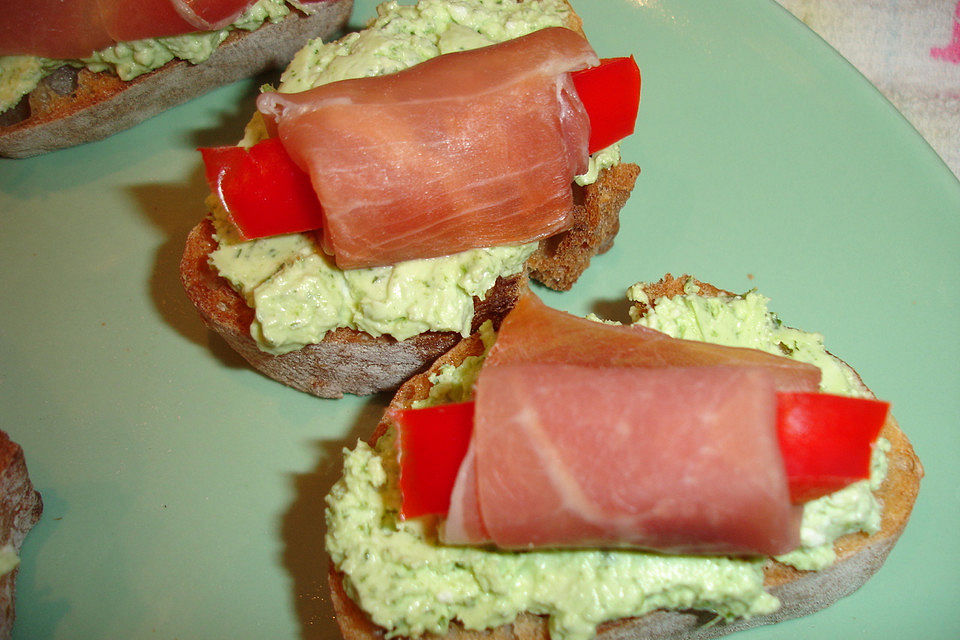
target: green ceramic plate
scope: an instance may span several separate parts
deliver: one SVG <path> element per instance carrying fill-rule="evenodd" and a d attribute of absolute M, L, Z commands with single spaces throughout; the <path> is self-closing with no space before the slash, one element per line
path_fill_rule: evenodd
<path fill-rule="evenodd" d="M 31 474 L 45 501 L 44 517 L 25 543 L 18 587 L 16 638 L 333 638 L 335 634 L 325 583 L 323 497 L 339 473 L 339 451 L 370 432 L 387 398 L 313 399 L 255 374 L 202 326 L 181 292 L 176 269 L 186 232 L 202 215 L 206 190 L 195 146 L 234 142 L 251 112 L 260 78 L 223 88 L 104 141 L 31 159 L 0 162 L 0 291 L 0 421 L 25 450 Z M 864 79 L 816 36 L 772 2 L 574 1 L 601 56 L 634 53 L 643 70 L 643 98 L 637 134 L 624 145 L 624 155 L 644 168 L 615 244 L 567 294 L 544 294 L 549 303 L 573 311 L 623 316 L 622 291 L 634 281 L 688 272 L 732 290 L 761 289 L 789 324 L 823 332 L 830 350 L 854 364 L 879 395 L 890 400 L 928 472 L 910 526 L 883 569 L 862 590 L 814 616 L 741 635 L 756 638 L 948 638 L 960 633 L 960 520 L 960 428 L 960 304 L 960 184 L 914 131 Z M 373 2 L 358 2 L 354 25 L 373 15 Z"/>

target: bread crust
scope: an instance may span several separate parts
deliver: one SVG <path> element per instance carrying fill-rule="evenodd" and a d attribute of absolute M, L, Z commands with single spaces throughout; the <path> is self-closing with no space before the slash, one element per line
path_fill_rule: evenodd
<path fill-rule="evenodd" d="M 567 230 L 540 242 L 538 248 L 528 261 L 531 278 L 553 289 L 562 291 L 569 290 L 590 263 L 592 258 L 609 250 L 619 229 L 619 213 L 629 198 L 641 170 L 633 163 L 621 163 L 603 171 L 596 182 L 586 187 L 574 187 L 574 200 L 573 225 Z"/>
<path fill-rule="evenodd" d="M 19 445 L 13 442 L 5 432 L 0 431 L 0 547 L 10 545 L 18 554 L 25 537 L 41 516 L 43 506 L 41 496 L 35 489 L 29 477 L 23 450 Z M 15 585 L 19 567 L 0 577 L 0 638 L 10 638 L 15 615 Z"/>
<path fill-rule="evenodd" d="M 887 476 L 875 494 L 883 507 L 880 531 L 870 535 L 860 532 L 847 535 L 835 540 L 836 563 L 821 571 L 803 571 L 770 559 L 764 567 L 764 583 L 767 590 L 781 601 L 781 607 L 771 614 L 725 623 L 707 611 L 656 611 L 638 618 L 629 618 L 607 622 L 598 627 L 596 640 L 707 640 L 750 628 L 807 615 L 823 609 L 862 586 L 881 566 L 905 528 L 918 493 L 923 468 L 910 443 L 893 416 L 889 416 L 880 434 L 890 441 Z M 445 635 L 427 633 L 420 637 L 424 640 L 550 640 L 546 617 L 523 613 L 513 622 L 496 628 L 479 631 L 467 630 L 455 621 Z M 345 640 L 379 640 L 385 637 L 385 630 L 374 624 L 346 593 L 342 574 L 331 564 L 328 576 L 336 618 Z M 484 347 L 478 336 L 472 335 L 442 357 L 426 372 L 413 378 L 400 387 L 389 408 L 401 408 L 427 396 L 430 388 L 429 376 L 448 364 L 457 365 L 468 356 L 482 353 Z M 662 280 L 645 288 L 651 302 L 662 295 L 681 295 L 688 276 L 675 278 L 668 274 Z M 694 280 L 700 287 L 700 296 L 734 295 L 709 284 Z M 368 441 L 372 444 L 391 426 L 386 414 Z"/>
<path fill-rule="evenodd" d="M 262 351 L 250 335 L 250 325 L 255 313 L 244 300 L 209 264 L 209 254 L 217 247 L 212 223 L 205 219 L 190 232 L 180 266 L 181 280 L 188 296 L 206 325 L 225 339 L 227 343 L 256 369 L 275 380 L 302 391 L 324 398 L 339 398 L 345 393 L 364 395 L 395 388 L 412 376 L 423 371 L 433 360 L 456 344 L 462 338 L 458 332 L 426 332 L 402 341 L 386 336 L 375 337 L 358 330 L 339 328 L 331 332 L 319 343 L 308 345 L 301 349 L 277 356 Z M 473 332 L 488 318 L 499 327 L 499 321 L 513 305 L 526 281 L 525 273 L 506 278 L 499 278 L 483 300 L 474 297 Z"/>
<path fill-rule="evenodd" d="M 375 337 L 358 330 L 340 328 L 331 332 L 320 342 L 277 357 L 260 350 L 248 331 L 255 312 L 209 265 L 209 254 L 217 247 L 211 222 L 205 219 L 189 233 L 180 266 L 181 280 L 188 296 L 208 328 L 221 335 L 227 343 L 255 368 L 269 377 L 294 388 L 320 397 L 339 398 L 345 393 L 364 395 L 395 389 L 403 382 L 426 368 L 462 338 L 457 332 L 427 332 L 399 342 L 388 336 Z M 567 282 L 569 287 L 588 265 L 592 256 L 611 245 L 618 226 L 619 212 L 629 195 L 640 169 L 635 165 L 624 164 L 602 171 L 597 183 L 580 190 L 581 197 L 575 206 L 575 226 L 563 234 L 578 237 L 576 242 L 562 243 L 562 249 L 551 248 L 548 256 L 542 245 L 552 240 L 543 241 L 534 256 L 541 254 L 538 274 L 551 273 L 551 282 Z M 474 297 L 473 332 L 487 319 L 499 327 L 499 321 L 514 304 L 521 289 L 528 280 L 524 272 L 515 276 L 499 279 L 482 300 Z"/>
<path fill-rule="evenodd" d="M 135 125 L 163 111 L 222 85 L 272 69 L 281 69 L 310 38 L 328 37 L 344 26 L 352 9 L 353 0 L 328 0 L 318 5 L 314 13 L 307 15 L 294 10 L 278 23 L 267 22 L 253 32 L 235 30 L 203 63 L 195 65 L 183 60 L 173 60 L 160 68 L 126 82 L 109 72 L 94 73 L 86 69 L 79 70 L 77 89 L 65 97 L 42 89 L 30 97 L 31 116 L 21 122 L 0 127 L 0 156 L 22 158 L 101 139 Z"/>

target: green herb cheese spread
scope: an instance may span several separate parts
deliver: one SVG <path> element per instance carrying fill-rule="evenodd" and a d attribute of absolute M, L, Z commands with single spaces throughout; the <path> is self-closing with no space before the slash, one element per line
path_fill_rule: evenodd
<path fill-rule="evenodd" d="M 474 296 L 482 298 L 499 276 L 518 274 L 537 244 L 475 249 L 445 257 L 411 261 L 374 269 L 339 270 L 308 233 L 274 237 L 242 243 L 230 235 L 224 212 L 211 200 L 220 248 L 212 255 L 212 265 L 244 296 L 257 315 L 250 332 L 262 350 L 279 355 L 322 340 L 328 331 L 340 327 L 356 328 L 375 336 L 388 335 L 400 340 L 428 331 L 456 331 L 466 336 L 470 331 Z M 279 92 L 298 92 L 329 82 L 396 72 L 441 54 L 488 45 L 547 27 L 564 25 L 570 15 L 567 4 L 559 0 L 529 0 L 519 3 L 496 0 L 422 0 L 414 6 L 388 2 L 378 6 L 378 15 L 367 28 L 334 42 L 313 41 L 298 52 L 282 76 Z M 593 155 L 588 172 L 576 180 L 584 185 L 594 182 L 600 170 L 620 161 L 618 144 Z M 249 125 L 242 145 L 252 145 L 266 135 L 260 118 L 255 117 Z"/>
<path fill-rule="evenodd" d="M 335 564 L 345 575 L 344 583 L 351 597 L 391 636 L 444 633 L 451 620 L 458 620 L 468 628 L 479 629 L 507 623 L 523 610 L 549 616 L 550 636 L 556 640 L 585 640 L 593 636 L 597 625 L 607 620 L 642 615 L 655 609 L 702 609 L 727 619 L 771 613 L 780 606 L 776 598 L 763 590 L 763 560 L 710 557 L 672 556 L 629 550 L 542 550 L 519 553 L 438 545 L 434 523 L 426 519 L 399 521 L 398 471 L 392 433 L 386 434 L 373 449 L 364 443 L 345 453 L 344 475 L 328 495 L 326 546 Z M 785 328 L 767 309 L 767 299 L 753 292 L 742 297 L 704 298 L 691 294 L 657 300 L 654 309 L 638 322 L 677 336 L 761 349 L 814 362 L 824 371 L 824 391 L 861 396 L 867 392 L 854 377 L 838 374 L 846 368 L 824 350 L 820 335 Z M 887 443 L 881 440 L 875 448 L 872 478 L 805 505 L 801 548 L 779 559 L 804 569 L 820 569 L 834 562 L 832 540 L 851 531 L 877 531 L 881 508 L 869 490 L 883 481 Z M 469 358 L 459 367 L 446 367 L 431 379 L 435 387 L 426 405 L 466 399 L 483 358 Z M 495 339 L 489 326 L 481 334 L 488 347 Z M 635 286 L 630 294 L 638 298 L 642 287 Z"/>
<path fill-rule="evenodd" d="M 258 0 L 231 25 L 220 30 L 200 32 L 118 43 L 95 52 L 89 57 L 76 60 L 64 60 L 43 58 L 34 56 L 10 56 L 0 57 L 0 113 L 16 105 L 20 98 L 34 89 L 43 77 L 65 64 L 77 67 L 86 67 L 95 72 L 111 71 L 126 81 L 158 68 L 175 59 L 183 59 L 195 64 L 205 61 L 233 30 L 238 29 L 252 31 L 268 20 L 275 23 L 283 19 L 290 11 L 290 5 L 298 6 L 297 1 L 288 3 L 284 0 Z"/>

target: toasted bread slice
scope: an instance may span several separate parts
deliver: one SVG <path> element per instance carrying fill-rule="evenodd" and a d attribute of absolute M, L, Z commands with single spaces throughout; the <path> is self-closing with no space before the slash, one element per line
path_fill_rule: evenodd
<path fill-rule="evenodd" d="M 137 124 L 169 108 L 205 93 L 216 87 L 272 69 L 282 69 L 308 40 L 332 35 L 344 26 L 352 9 L 353 0 L 329 0 L 311 5 L 315 10 L 311 15 L 293 11 L 277 23 L 267 22 L 254 31 L 235 30 L 204 63 L 195 65 L 183 60 L 173 60 L 160 68 L 126 82 L 111 73 L 80 70 L 76 77 L 76 87 L 62 95 L 43 82 L 29 97 L 29 109 L 25 119 L 0 127 L 0 156 L 22 158 L 101 139 Z"/>
<path fill-rule="evenodd" d="M 35 489 L 29 477 L 23 451 L 19 445 L 13 442 L 5 432 L 0 431 L 0 548 L 6 547 L 18 553 L 25 537 L 41 516 L 43 506 L 41 496 Z M 0 638 L 10 638 L 14 617 L 15 585 L 19 567 L 15 567 L 0 577 Z"/>
<path fill-rule="evenodd" d="M 749 628 L 803 616 L 823 609 L 856 590 L 879 569 L 906 526 L 918 492 L 923 469 L 911 445 L 891 415 L 880 433 L 892 444 L 888 455 L 888 474 L 876 494 L 883 507 L 880 531 L 873 534 L 855 533 L 841 537 L 833 544 L 838 558 L 832 566 L 819 571 L 802 571 L 770 559 L 764 569 L 766 590 L 781 601 L 780 609 L 770 614 L 724 623 L 711 613 L 694 611 L 656 611 L 641 617 L 616 620 L 602 624 L 597 631 L 596 640 L 680 640 L 713 638 Z M 478 631 L 465 629 L 457 622 L 452 623 L 447 633 L 441 636 L 429 632 L 421 637 L 425 640 L 550 640 L 546 617 L 522 613 L 511 623 L 490 629 Z M 328 575 L 337 622 L 345 640 L 381 640 L 387 632 L 374 624 L 348 595 L 340 572 L 332 564 Z M 428 371 L 411 379 L 400 388 L 391 403 L 391 408 L 402 408 L 427 397 L 431 386 L 429 378 L 446 365 L 456 366 L 469 356 L 482 354 L 484 347 L 478 336 L 473 335 L 439 358 Z M 682 294 L 686 277 L 674 278 L 668 274 L 664 279 L 644 289 L 652 302 L 658 297 Z M 733 294 L 697 280 L 702 296 Z M 369 439 L 372 444 L 391 426 L 386 416 Z"/>
<path fill-rule="evenodd" d="M 211 222 L 203 221 L 190 232 L 180 266 L 181 279 L 189 298 L 208 327 L 222 336 L 232 348 L 265 375 L 294 388 L 320 397 L 337 398 L 346 393 L 364 395 L 394 389 L 411 376 L 422 371 L 462 338 L 457 332 L 427 332 L 399 342 L 388 336 L 375 337 L 358 330 L 340 328 L 330 333 L 320 342 L 286 354 L 275 356 L 262 351 L 250 335 L 250 325 L 255 313 L 238 293 L 209 266 L 208 255 L 217 247 Z M 577 190 L 576 221 L 573 228 L 543 242 L 528 260 L 535 277 L 556 288 L 569 288 L 589 264 L 591 257 L 609 248 L 618 228 L 619 212 L 629 196 L 639 171 L 635 164 L 620 164 L 603 171 L 596 183 Z M 509 278 L 500 278 L 482 299 L 474 298 L 473 331 L 488 318 L 499 326 L 499 320 L 515 303 L 521 287 L 526 284 L 526 274 L 519 274 Z"/>

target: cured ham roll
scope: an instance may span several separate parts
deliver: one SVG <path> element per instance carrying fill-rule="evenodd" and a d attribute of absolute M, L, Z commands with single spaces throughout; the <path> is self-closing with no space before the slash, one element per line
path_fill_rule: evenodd
<path fill-rule="evenodd" d="M 462 467 L 441 536 L 445 543 L 479 545 L 491 543 L 504 550 L 555 547 L 635 547 L 684 554 L 775 555 L 793 550 L 799 543 L 799 511 L 791 503 L 773 422 L 776 410 L 772 381 L 761 370 L 729 367 L 678 367 L 662 369 L 602 369 L 552 364 L 494 366 L 480 378 L 473 443 L 473 479 Z M 477 494 L 475 513 L 467 514 L 458 494 L 472 490 Z M 534 380 L 550 381 L 549 385 L 529 384 Z"/>
<path fill-rule="evenodd" d="M 258 98 L 258 109 L 273 121 L 286 150 L 300 167 L 308 172 L 324 211 L 323 246 L 343 269 L 388 265 L 407 260 L 436 257 L 479 247 L 526 243 L 555 235 L 573 224 L 572 180 L 588 169 L 589 119 L 568 73 L 600 63 L 586 39 L 569 29 L 553 27 L 487 47 L 440 56 L 395 74 L 336 82 L 299 93 L 265 93 Z"/>
<path fill-rule="evenodd" d="M 676 339 L 646 327 L 605 325 L 549 308 L 528 291 L 506 317 L 476 383 L 476 406 L 472 443 L 456 483 L 441 538 L 445 543 L 479 545 L 492 543 L 500 548 L 633 546 L 677 553 L 777 555 L 794 549 L 799 543 L 799 513 L 791 504 L 775 428 L 775 390 L 817 391 L 821 373 L 816 367 L 759 351 Z"/>

